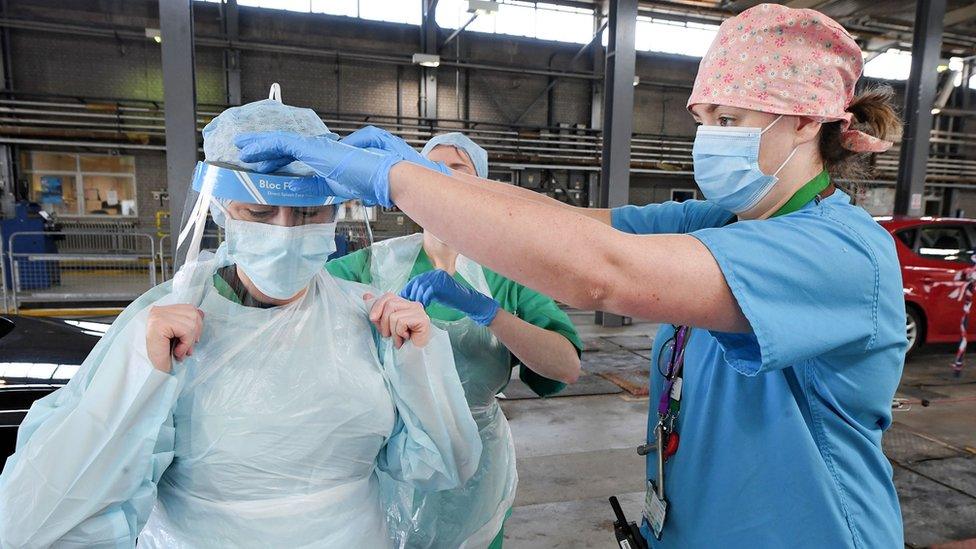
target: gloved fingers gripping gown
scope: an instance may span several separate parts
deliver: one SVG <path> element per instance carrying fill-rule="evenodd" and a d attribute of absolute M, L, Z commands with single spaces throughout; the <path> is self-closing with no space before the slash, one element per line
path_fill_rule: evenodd
<path fill-rule="evenodd" d="M 449 547 L 467 549 L 488 547 L 500 530 L 516 495 L 517 479 L 514 444 L 508 423 L 495 397 L 508 381 L 511 369 L 509 352 L 488 329 L 465 317 L 454 321 L 432 320 L 434 324 L 448 333 L 459 378 L 463 386 L 467 403 L 478 426 L 483 449 L 478 469 L 468 481 L 455 489 L 425 493 L 406 483 L 391 481 L 381 475 L 381 491 L 393 526 L 394 546 L 412 549 Z M 372 246 L 370 267 L 373 283 L 379 290 L 397 292 L 405 286 L 422 246 L 423 234 L 416 234 L 381 242 Z M 492 297 L 481 266 L 460 255 L 456 262 L 457 272 L 478 291 Z"/>
<path fill-rule="evenodd" d="M 378 468 L 387 475 L 422 492 L 442 491 L 459 487 L 472 477 L 478 469 L 483 446 L 478 434 L 478 427 L 465 402 L 462 386 L 455 369 L 448 333 L 433 326 L 434 334 L 430 342 L 423 348 L 416 347 L 409 341 L 396 351 L 388 339 L 381 343 L 385 357 L 382 361 L 384 365 L 394 364 L 384 368 L 398 414 L 396 428 L 378 457 Z"/>
<path fill-rule="evenodd" d="M 198 294 L 205 314 L 204 333 L 192 356 L 174 365 L 173 376 L 151 368 L 144 350 L 146 306 L 175 300 L 166 286 L 152 290 L 127 310 L 94 351 L 75 380 L 31 409 L 15 455 L 0 479 L 0 544 L 4 547 L 78 546 L 131 547 L 138 536 L 140 547 L 375 547 L 390 543 L 378 492 L 377 467 L 413 486 L 431 490 L 459 485 L 475 472 L 482 447 L 456 375 L 446 334 L 437 331 L 423 350 L 408 343 L 395 351 L 386 339 L 377 348 L 361 296 L 368 287 L 336 281 L 323 270 L 313 280 L 305 296 L 288 306 L 265 309 L 243 307 L 217 294 L 210 281 L 216 269 L 229 263 L 222 247 L 215 257 L 204 253 L 185 280 L 201 285 L 184 295 Z"/>

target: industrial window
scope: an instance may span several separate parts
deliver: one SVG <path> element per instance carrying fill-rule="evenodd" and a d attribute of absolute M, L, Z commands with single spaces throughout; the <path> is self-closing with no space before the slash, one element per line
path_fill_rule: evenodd
<path fill-rule="evenodd" d="M 889 48 L 884 52 L 877 55 L 864 65 L 864 76 L 874 78 L 889 80 L 907 80 L 911 70 L 912 57 L 911 52 L 893 48 Z M 937 69 L 940 73 L 949 70 L 956 71 L 953 83 L 954 87 L 962 86 L 962 70 L 965 62 L 959 57 L 950 57 L 947 63 L 940 64 Z M 976 75 L 972 75 L 968 83 L 969 89 L 976 89 Z"/>
<path fill-rule="evenodd" d="M 703 57 L 717 34 L 719 26 L 686 22 L 681 22 L 643 17 L 638 17 L 635 33 L 635 46 L 638 51 L 646 51 L 675 54 L 696 57 Z M 604 31 L 604 45 L 606 45 L 608 35 Z"/>
<path fill-rule="evenodd" d="M 29 151 L 22 154 L 21 161 L 22 172 L 29 181 L 30 196 L 32 200 L 41 204 L 44 210 L 64 216 L 137 216 L 134 157 L 121 155 L 103 155 L 37 151 Z"/>
<path fill-rule="evenodd" d="M 906 80 L 909 75 L 911 67 L 911 56 L 910 52 L 900 50 L 891 48 L 873 58 L 864 65 L 864 76 L 868 77 L 892 80 Z"/>
<path fill-rule="evenodd" d="M 308 0 L 238 0 L 239 6 L 259 7 L 284 10 L 291 11 L 308 12 L 310 4 Z"/>
<path fill-rule="evenodd" d="M 360 0 L 359 7 L 359 17 L 364 19 L 416 25 L 420 26 L 422 17 L 421 0 Z"/>
<path fill-rule="evenodd" d="M 352 17 L 359 17 L 359 4 L 358 0 L 311 0 L 311 12 L 316 13 L 323 13 L 333 15 L 338 15 Z"/>
<path fill-rule="evenodd" d="M 421 21 L 421 9 L 420 0 L 238 0 L 238 5 L 248 7 L 254 7 L 308 13 L 320 13 L 414 25 L 419 25 Z M 197 0 L 213 3 L 220 3 L 220 0 Z"/>
<path fill-rule="evenodd" d="M 592 9 L 540 2 L 513 0 L 498 0 L 497 5 L 497 12 L 478 15 L 465 29 L 469 31 L 499 34 L 584 44 L 591 40 L 594 30 L 594 13 Z M 449 29 L 456 29 L 468 22 L 474 14 L 469 11 L 469 6 L 467 0 L 439 0 L 435 16 L 438 26 Z"/>

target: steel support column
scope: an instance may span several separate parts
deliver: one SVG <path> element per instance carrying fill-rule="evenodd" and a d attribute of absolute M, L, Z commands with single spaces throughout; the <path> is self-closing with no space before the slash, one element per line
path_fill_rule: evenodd
<path fill-rule="evenodd" d="M 913 35 L 911 72 L 906 86 L 905 129 L 901 147 L 894 208 L 895 215 L 921 215 L 924 207 L 923 200 L 925 178 L 930 146 L 930 132 L 932 128 L 932 111 L 938 80 L 937 66 L 941 55 L 943 20 L 945 14 L 946 0 L 918 0 Z"/>
<path fill-rule="evenodd" d="M 590 106 L 590 127 L 595 130 L 602 130 L 603 114 L 602 110 L 603 102 L 603 83 L 594 79 L 591 83 Z M 587 186 L 588 196 L 588 207 L 599 207 L 599 173 L 589 172 Z M 590 56 L 593 73 L 603 73 L 606 56 L 601 40 L 594 45 Z M 594 11 L 594 35 L 601 34 L 607 23 L 603 20 L 604 16 L 601 9 L 597 7 Z"/>
<path fill-rule="evenodd" d="M 14 164 L 13 159 L 15 154 L 14 148 L 8 145 L 2 145 L 0 148 L 0 205 L 10 205 L 17 199 L 16 186 L 16 182 L 14 176 Z M 0 210 L 0 218 L 9 217 L 13 217 L 13 211 L 8 211 Z M 30 192 L 25 190 L 28 194 Z"/>
<path fill-rule="evenodd" d="M 951 188 L 952 187 L 943 189 L 943 196 L 940 214 L 943 217 L 956 217 L 956 213 L 958 209 L 959 189 Z"/>
<path fill-rule="evenodd" d="M 240 66 L 240 51 L 232 47 L 224 50 L 224 61 L 226 100 L 229 105 L 242 105 L 241 71 Z M 237 0 L 224 0 L 223 11 L 223 30 L 228 43 L 232 45 L 239 40 L 239 20 Z"/>
<path fill-rule="evenodd" d="M 962 79 L 960 107 L 964 110 L 968 110 L 970 107 L 973 91 L 968 88 L 969 83 L 976 72 L 973 68 L 976 68 L 976 60 L 970 58 L 964 62 L 962 73 Z"/>
<path fill-rule="evenodd" d="M 12 76 L 13 71 L 10 44 L 10 29 L 4 28 L 0 30 L 0 48 L 3 48 L 0 52 L 0 78 L 2 78 L 2 89 L 6 91 L 12 91 L 14 88 Z M 7 0 L 0 0 L 0 13 L 5 19 L 7 16 Z"/>
<path fill-rule="evenodd" d="M 192 0 L 168 0 L 159 3 L 165 112 L 166 159 L 171 231 L 174 250 L 174 266 L 179 266 L 180 260 L 176 254 L 176 236 L 179 232 L 182 211 L 190 179 L 197 159 L 195 75 L 194 68 Z"/>
<path fill-rule="evenodd" d="M 976 65 L 976 59 L 971 58 L 964 61 L 962 76 L 963 85 L 959 89 L 959 93 L 961 97 L 959 103 L 962 110 L 966 111 L 970 109 L 972 101 L 973 91 L 968 88 L 968 84 L 976 71 L 974 71 L 974 65 Z M 968 133 L 972 125 L 972 119 L 965 117 L 959 117 L 958 131 L 962 133 Z"/>
<path fill-rule="evenodd" d="M 428 120 L 437 120 L 437 90 L 438 84 L 436 67 L 421 67 L 419 117 Z M 422 0 L 421 49 L 422 53 L 438 54 L 439 50 L 437 42 L 437 27 L 435 19 L 437 0 Z"/>
<path fill-rule="evenodd" d="M 620 206 L 629 202 L 630 163 L 636 54 L 635 47 L 635 35 L 638 0 L 611 0 L 609 4 L 609 37 L 606 55 L 604 86 L 603 138 L 600 193 L 599 205 L 604 208 Z M 623 324 L 623 317 L 604 313 L 601 318 L 603 326 L 619 326 Z"/>
<path fill-rule="evenodd" d="M 16 152 L 13 146 L 3 144 L 0 148 L 0 204 L 5 204 L 9 207 L 16 198 L 16 184 L 14 176 L 13 162 Z M 2 84 L 1 88 L 5 91 L 12 91 L 14 87 L 12 79 L 13 68 L 11 62 L 9 29 L 0 29 L 0 79 Z M 7 0 L 0 0 L 0 8 L 3 16 L 7 17 Z M 0 217 L 14 216 L 12 211 L 0 211 Z M 0 242 L 0 248 L 5 247 Z"/>

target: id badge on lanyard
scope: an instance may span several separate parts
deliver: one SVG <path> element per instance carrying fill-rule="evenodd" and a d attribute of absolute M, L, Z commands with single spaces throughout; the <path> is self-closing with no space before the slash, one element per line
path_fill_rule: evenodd
<path fill-rule="evenodd" d="M 658 408 L 659 421 L 655 428 L 657 463 L 657 481 L 647 480 L 643 516 L 648 523 L 655 538 L 660 541 L 667 516 L 668 504 L 665 494 L 664 463 L 676 454 L 680 440 L 676 427 L 676 422 L 680 409 L 684 353 L 691 331 L 689 327 L 681 326 L 676 329 L 674 337 L 666 345 L 672 346 L 666 371 L 661 371 L 665 378 Z"/>

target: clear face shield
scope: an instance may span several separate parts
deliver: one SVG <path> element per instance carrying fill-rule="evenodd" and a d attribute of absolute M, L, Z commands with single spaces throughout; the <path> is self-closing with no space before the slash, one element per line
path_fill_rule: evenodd
<path fill-rule="evenodd" d="M 306 136 L 337 138 L 312 110 L 284 105 L 281 101 L 280 86 L 273 84 L 268 99 L 228 109 L 212 120 L 203 130 L 206 162 L 198 162 L 184 209 L 178 243 L 177 258 L 184 258 L 183 266 L 174 277 L 174 292 L 183 287 L 200 288 L 208 269 L 234 267 L 232 279 L 243 283 L 248 293 L 265 303 L 279 304 L 288 301 L 302 291 L 314 275 L 322 271 L 326 261 L 372 243 L 372 236 L 368 225 L 369 217 L 360 206 L 342 206 L 310 168 L 300 162 L 293 162 L 270 174 L 258 173 L 240 162 L 235 140 L 242 133 L 260 131 L 289 131 Z M 195 296 L 187 295 L 182 301 L 192 303 Z"/>
<path fill-rule="evenodd" d="M 337 212 L 337 247 L 336 258 L 370 246 L 374 243 L 371 223 L 376 222 L 376 217 L 379 207 L 367 207 L 357 200 L 341 203 Z"/>
<path fill-rule="evenodd" d="M 372 243 L 369 217 L 361 205 L 337 203 L 336 199 L 323 193 L 324 186 L 314 178 L 289 174 L 259 174 L 224 164 L 199 162 L 194 174 L 192 188 L 184 208 L 182 229 L 178 238 L 180 255 L 185 258 L 183 270 L 190 270 L 203 259 L 216 258 L 221 265 L 234 267 L 227 276 L 241 283 L 250 295 L 265 303 L 275 304 L 289 300 L 302 292 L 314 275 L 322 270 L 329 259 L 343 255 Z"/>

